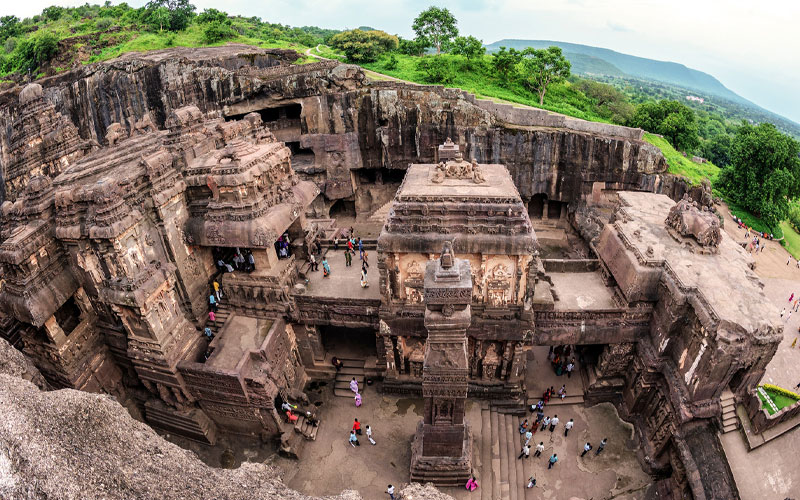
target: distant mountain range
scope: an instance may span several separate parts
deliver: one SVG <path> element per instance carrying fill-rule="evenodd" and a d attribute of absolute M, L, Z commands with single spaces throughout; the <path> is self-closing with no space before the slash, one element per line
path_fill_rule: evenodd
<path fill-rule="evenodd" d="M 624 54 L 608 49 L 578 44 L 547 40 L 534 40 L 504 39 L 499 41 L 486 45 L 487 52 L 497 51 L 502 46 L 519 50 L 529 47 L 540 49 L 552 46 L 559 46 L 571 63 L 573 73 L 591 77 L 609 77 L 655 81 L 695 91 L 706 96 L 720 98 L 724 101 L 729 101 L 741 107 L 752 108 L 754 112 L 753 120 L 762 121 L 766 115 L 780 128 L 800 138 L 800 125 L 782 116 L 764 109 L 730 90 L 714 77 L 704 72 L 692 69 L 678 63 L 661 61 Z"/>

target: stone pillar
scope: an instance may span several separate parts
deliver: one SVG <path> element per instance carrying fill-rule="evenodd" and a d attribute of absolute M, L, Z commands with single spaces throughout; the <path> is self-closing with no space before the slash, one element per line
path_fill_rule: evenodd
<path fill-rule="evenodd" d="M 445 242 L 440 259 L 427 262 L 424 283 L 426 309 L 424 323 L 428 333 L 424 358 L 423 375 L 424 419 L 418 425 L 412 446 L 411 469 L 411 481 L 432 482 L 439 486 L 456 486 L 463 485 L 471 473 L 472 438 L 469 427 L 464 417 L 468 385 L 467 330 L 471 321 L 471 308 L 472 283 L 469 261 L 455 258 L 450 242 Z"/>
<path fill-rule="evenodd" d="M 544 199 L 543 202 L 542 215 L 542 219 L 547 221 L 548 217 L 548 207 L 549 203 L 547 199 Z"/>

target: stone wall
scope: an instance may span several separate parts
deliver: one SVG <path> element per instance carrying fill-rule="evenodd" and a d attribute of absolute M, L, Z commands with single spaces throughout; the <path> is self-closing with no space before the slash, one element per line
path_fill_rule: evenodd
<path fill-rule="evenodd" d="M 762 402 L 754 391 L 747 395 L 743 401 L 755 433 L 761 433 L 787 421 L 800 417 L 800 401 L 783 408 L 771 416 L 767 410 L 762 408 Z"/>
<path fill-rule="evenodd" d="M 306 169 L 325 195 L 328 204 L 337 199 L 358 200 L 359 211 L 374 211 L 384 198 L 367 203 L 368 198 L 356 196 L 351 170 L 384 168 L 404 170 L 411 163 L 433 162 L 435 148 L 449 136 L 463 145 L 471 144 L 464 156 L 473 156 L 480 162 L 506 164 L 524 200 L 541 193 L 556 201 L 573 202 L 589 195 L 594 184 L 600 182 L 610 189 L 661 189 L 652 178 L 663 174 L 667 167 L 659 149 L 641 140 L 641 130 L 573 119 L 545 111 L 493 103 L 456 89 L 389 82 L 367 82 L 362 69 L 329 61 L 305 65 L 289 65 L 288 51 L 271 51 L 239 45 L 202 49 L 173 49 L 143 54 L 130 54 L 111 61 L 90 65 L 41 81 L 45 99 L 74 124 L 83 140 L 104 144 L 106 128 L 113 123 L 132 125 L 148 115 L 159 128 L 174 109 L 193 104 L 203 112 L 231 118 L 292 102 L 303 106 L 298 128 L 280 131 L 284 139 L 314 153 Z M 4 177 L 8 162 L 11 125 L 21 112 L 16 103 L 19 87 L 0 94 L 0 177 Z M 6 193 L 5 198 L 13 199 L 16 193 Z"/>

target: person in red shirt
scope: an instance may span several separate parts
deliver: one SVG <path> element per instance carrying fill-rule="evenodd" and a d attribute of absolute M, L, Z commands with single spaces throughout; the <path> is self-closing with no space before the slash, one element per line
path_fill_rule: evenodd
<path fill-rule="evenodd" d="M 354 431 L 359 435 L 363 434 L 362 433 L 361 429 L 361 425 L 357 418 L 355 420 L 354 418 L 354 423 L 352 429 Z"/>

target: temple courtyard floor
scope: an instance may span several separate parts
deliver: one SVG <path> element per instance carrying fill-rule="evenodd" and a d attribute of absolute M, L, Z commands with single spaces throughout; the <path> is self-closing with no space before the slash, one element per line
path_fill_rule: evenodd
<path fill-rule="evenodd" d="M 650 480 L 640 467 L 636 457 L 636 443 L 631 426 L 621 421 L 612 405 L 602 404 L 587 408 L 579 404 L 550 405 L 546 409 L 546 415 L 558 414 L 560 422 L 555 432 L 536 431 L 531 444 L 544 442 L 545 450 L 541 457 L 518 460 L 522 442 L 517 428 L 522 419 L 530 418 L 530 414 L 520 418 L 490 410 L 484 401 L 468 400 L 466 416 L 473 433 L 473 468 L 481 488 L 471 493 L 462 488 L 441 488 L 456 499 L 509 498 L 518 500 L 537 499 L 603 498 L 634 499 L 642 498 Z M 306 442 L 300 461 L 275 457 L 273 463 L 284 470 L 287 485 L 305 494 L 320 496 L 336 494 L 345 489 L 357 489 L 365 499 L 383 499 L 388 484 L 399 486 L 409 481 L 410 446 L 417 423 L 422 419 L 423 401 L 381 394 L 378 384 L 363 389 L 363 406 L 356 408 L 352 399 L 332 396 L 329 387 L 322 388 L 321 422 L 316 441 Z M 354 418 L 373 429 L 376 445 L 371 445 L 364 434 L 360 438 L 361 446 L 354 448 L 347 442 Z M 596 446 L 606 436 L 608 444 L 602 455 L 588 454 L 583 459 L 579 456 L 586 440 Z M 560 459 L 552 470 L 547 470 L 547 460 L 555 452 Z M 564 422 L 574 418 L 575 428 L 564 438 Z M 537 479 L 537 487 L 528 490 L 524 487 L 531 475 Z M 580 377 L 572 376 L 568 385 L 579 391 Z M 548 374 L 547 381 L 537 385 L 553 385 Z M 535 371 L 550 368 L 536 366 Z M 556 379 L 566 382 L 567 378 L 563 376 Z"/>

